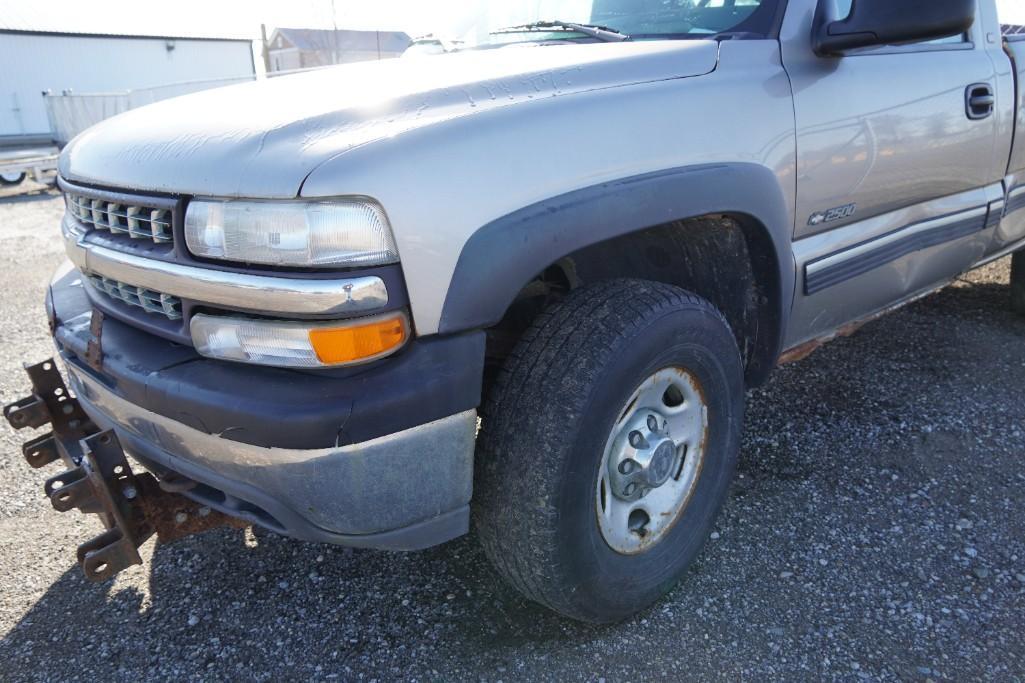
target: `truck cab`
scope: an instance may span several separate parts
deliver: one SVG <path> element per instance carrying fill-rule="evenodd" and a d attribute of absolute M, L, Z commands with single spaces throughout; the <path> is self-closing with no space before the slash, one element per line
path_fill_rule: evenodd
<path fill-rule="evenodd" d="M 494 29 L 488 43 L 429 58 L 357 64 L 190 95 L 122 114 L 81 134 L 60 155 L 60 183 L 68 207 L 60 229 L 69 260 L 52 278 L 45 305 L 59 358 L 28 368 L 34 391 L 4 411 L 12 426 L 53 428 L 24 446 L 29 465 L 65 464 L 44 489 L 57 509 L 100 513 L 109 531 L 78 549 L 87 578 L 103 581 L 140 559 L 136 547 L 154 534 L 165 541 L 221 523 L 250 524 L 307 541 L 414 551 L 475 531 L 499 573 L 526 596 L 572 618 L 598 622 L 620 619 L 652 604 L 681 578 L 710 533 L 736 470 L 746 390 L 765 382 L 773 370 L 878 316 L 940 289 L 967 271 L 1013 253 L 1015 306 L 1025 308 L 1025 145 L 1025 41 L 1003 35 L 995 0 L 595 0 L 587 11 L 564 1 L 555 15 L 529 13 L 528 22 Z"/>

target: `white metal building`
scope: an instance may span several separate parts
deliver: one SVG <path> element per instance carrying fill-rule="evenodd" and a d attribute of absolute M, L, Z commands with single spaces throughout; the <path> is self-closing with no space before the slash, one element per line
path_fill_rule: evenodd
<path fill-rule="evenodd" d="M 276 72 L 364 61 L 388 59 L 401 56 L 412 43 L 410 36 L 403 32 L 393 31 L 330 30 L 303 28 L 275 28 L 267 45 L 270 70 Z"/>
<path fill-rule="evenodd" d="M 169 24 L 163 16 L 149 23 L 149 17 L 106 17 L 90 8 L 91 2 L 81 2 L 79 11 L 49 12 L 48 3 L 19 2 L 7 5 L 0 18 L 0 144 L 15 142 L 41 142 L 51 137 L 51 127 L 42 93 L 48 90 L 54 93 L 122 93 L 127 91 L 190 81 L 253 77 L 257 70 L 254 58 L 254 35 L 205 33 L 202 24 L 187 16 Z"/>

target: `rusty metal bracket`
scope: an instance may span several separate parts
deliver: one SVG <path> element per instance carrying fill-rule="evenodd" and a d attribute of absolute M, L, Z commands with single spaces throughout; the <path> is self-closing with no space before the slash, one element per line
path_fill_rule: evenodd
<path fill-rule="evenodd" d="M 143 563 L 137 548 L 154 535 L 163 543 L 221 526 L 241 528 L 249 526 L 248 522 L 211 509 L 179 494 L 195 488 L 198 483 L 179 476 L 160 482 L 150 473 L 134 474 L 114 430 L 99 432 L 75 398 L 71 397 L 53 359 L 26 368 L 33 385 L 33 394 L 4 407 L 4 415 L 15 429 L 38 428 L 51 423 L 53 430 L 26 442 L 21 449 L 30 467 L 38 468 L 62 459 L 71 469 L 46 480 L 44 490 L 54 508 L 61 512 L 75 510 L 100 516 L 107 530 L 79 546 L 77 556 L 87 579 L 97 582 L 107 580 L 128 567 Z"/>
<path fill-rule="evenodd" d="M 133 565 L 143 563 L 137 549 L 153 532 L 138 501 L 139 486 L 114 432 L 109 429 L 82 440 L 82 461 L 78 467 L 50 478 L 45 484 L 44 489 L 55 509 L 61 512 L 77 509 L 85 513 L 100 514 L 108 528 L 105 532 L 78 547 L 78 559 L 88 580 L 102 581 Z"/>
<path fill-rule="evenodd" d="M 99 515 L 108 530 L 79 546 L 77 555 L 86 578 L 95 582 L 105 581 L 128 567 L 143 563 L 137 549 L 153 535 L 165 543 L 221 526 L 241 528 L 248 526 L 247 522 L 221 513 L 176 494 L 165 491 L 150 473 L 134 474 L 115 433 L 109 429 L 82 441 L 83 457 L 80 466 L 50 478 L 45 484 L 44 489 L 55 509 L 61 512 L 77 509 L 83 513 Z"/>
<path fill-rule="evenodd" d="M 94 308 L 92 312 L 90 324 L 90 331 L 91 337 L 88 342 L 86 353 L 86 363 L 94 370 L 101 372 L 103 368 L 103 362 L 102 337 L 104 318 L 104 314 L 99 310 Z"/>
<path fill-rule="evenodd" d="M 61 459 L 61 455 L 53 432 L 49 432 L 44 435 L 31 440 L 22 445 L 22 449 L 23 455 L 30 466 L 37 469 Z"/>
<path fill-rule="evenodd" d="M 75 398 L 71 396 L 60 374 L 54 361 L 51 359 L 26 368 L 33 387 L 33 394 L 5 406 L 2 412 L 14 429 L 37 428 L 51 424 L 54 431 L 26 443 L 23 447 L 23 453 L 29 465 L 37 469 L 66 455 L 69 462 L 78 463 L 81 458 L 81 450 L 78 444 L 79 440 L 95 432 L 96 428 Z M 68 446 L 62 454 L 61 443 Z"/>
<path fill-rule="evenodd" d="M 158 541 L 166 543 L 222 526 L 241 529 L 250 526 L 250 522 L 217 511 L 169 490 L 165 486 L 166 479 L 159 482 L 149 474 L 139 476 L 141 493 L 140 500 L 148 522 L 156 533 Z M 196 486 L 196 482 L 191 482 L 192 486 Z"/>
<path fill-rule="evenodd" d="M 4 414 L 11 426 L 17 429 L 42 427 L 50 422 L 50 415 L 44 402 L 38 396 L 33 395 L 4 406 Z"/>

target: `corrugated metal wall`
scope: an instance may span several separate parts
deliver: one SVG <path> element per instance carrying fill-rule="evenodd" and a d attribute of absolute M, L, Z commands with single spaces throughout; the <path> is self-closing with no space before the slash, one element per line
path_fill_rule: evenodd
<path fill-rule="evenodd" d="M 173 49 L 168 49 L 168 41 L 161 38 L 120 38 L 0 33 L 0 137 L 49 133 L 51 129 L 41 91 L 49 89 L 58 94 L 67 89 L 82 93 L 119 92 L 193 80 L 232 78 L 254 74 L 252 44 L 248 42 L 179 39 L 173 41 Z"/>

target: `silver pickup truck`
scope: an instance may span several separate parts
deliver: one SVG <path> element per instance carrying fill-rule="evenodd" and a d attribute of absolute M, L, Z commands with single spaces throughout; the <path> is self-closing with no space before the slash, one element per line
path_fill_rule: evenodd
<path fill-rule="evenodd" d="M 29 465 L 66 464 L 44 487 L 55 508 L 101 514 L 108 531 L 78 548 L 85 575 L 100 581 L 139 561 L 138 546 L 153 535 L 164 541 L 222 524 L 252 525 L 310 541 L 405 551 L 436 545 L 467 533 L 471 524 L 498 572 L 527 597 L 571 617 L 598 622 L 618 619 L 651 605 L 681 578 L 709 535 L 735 471 L 747 389 L 765 382 L 773 368 L 1025 245 L 1025 45 L 1003 36 L 994 0 L 597 0 L 532 4 L 565 10 L 494 32 L 485 44 L 436 57 L 359 64 L 196 94 L 125 113 L 82 134 L 60 156 L 60 184 L 68 207 L 61 227 L 69 261 L 53 278 L 45 304 L 67 385 L 53 360 L 28 368 L 34 392 L 4 410 L 14 427 L 53 427 L 23 447 Z M 1025 312 L 1025 255 L 1014 256 L 1014 306 Z"/>

